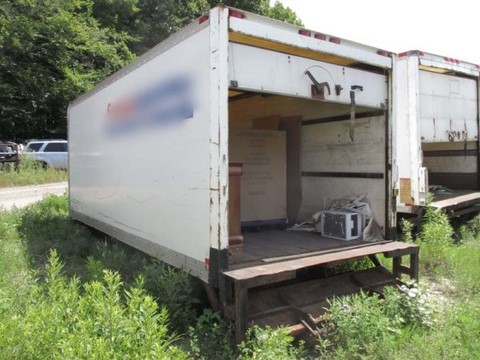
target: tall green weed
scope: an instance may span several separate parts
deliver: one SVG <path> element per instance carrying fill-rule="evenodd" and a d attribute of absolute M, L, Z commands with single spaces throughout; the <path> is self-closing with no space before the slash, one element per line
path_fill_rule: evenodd
<path fill-rule="evenodd" d="M 67 278 L 61 274 L 62 266 L 56 253 L 52 251 L 46 267 L 45 282 L 31 281 L 28 287 L 22 290 L 20 299 L 18 289 L 12 286 L 0 287 L 0 352 L 4 358 L 59 359 L 93 358 L 100 359 L 187 359 L 187 354 L 175 345 L 176 337 L 170 334 L 168 328 L 168 312 L 164 309 L 159 309 L 152 297 L 147 295 L 140 279 L 134 287 L 126 288 L 117 273 L 105 271 L 102 281 L 91 281 L 82 286 L 77 278 Z"/>
<path fill-rule="evenodd" d="M 452 237 L 454 232 L 453 227 L 450 225 L 448 217 L 446 214 L 431 207 L 427 207 L 423 222 L 422 229 L 417 239 L 420 246 L 420 263 L 423 269 L 433 276 L 441 275 L 445 273 L 445 257 L 447 252 L 453 245 Z"/>

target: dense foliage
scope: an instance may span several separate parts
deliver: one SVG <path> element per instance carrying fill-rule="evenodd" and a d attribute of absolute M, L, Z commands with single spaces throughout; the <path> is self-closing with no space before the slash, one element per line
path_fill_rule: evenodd
<path fill-rule="evenodd" d="M 0 0 L 0 137 L 12 140 L 46 137 L 66 137 L 66 115 L 68 104 L 78 96 L 171 34 L 219 3 L 215 0 L 59 0 L 55 1 L 35 0 Z M 228 5 L 297 24 L 301 23 L 293 11 L 277 2 L 271 7 L 268 0 L 238 0 L 223 2 Z"/>
<path fill-rule="evenodd" d="M 65 0 L 53 1 L 31 0 L 19 0 L 17 1 L 2 1 L 0 11 L 0 100 L 0 135 L 9 138 L 23 138 L 50 135 L 64 136 L 66 132 L 66 109 L 70 101 L 105 77 L 126 64 L 135 57 L 126 44 L 130 38 L 128 34 L 101 27 L 92 12 L 93 2 L 89 0 Z"/>

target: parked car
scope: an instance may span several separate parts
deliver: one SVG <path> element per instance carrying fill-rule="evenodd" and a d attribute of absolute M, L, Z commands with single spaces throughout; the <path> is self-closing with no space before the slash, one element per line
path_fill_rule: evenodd
<path fill-rule="evenodd" d="M 28 156 L 41 163 L 45 167 L 60 169 L 68 169 L 68 142 L 65 140 L 35 140 L 27 143 L 24 150 L 23 156 Z"/>
<path fill-rule="evenodd" d="M 14 163 L 18 162 L 18 157 L 19 149 L 17 144 L 13 142 L 7 141 L 0 141 L 0 164 L 7 163 Z"/>

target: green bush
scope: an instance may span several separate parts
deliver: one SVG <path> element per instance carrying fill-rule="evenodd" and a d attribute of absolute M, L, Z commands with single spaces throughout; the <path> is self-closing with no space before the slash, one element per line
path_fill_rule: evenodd
<path fill-rule="evenodd" d="M 480 238 L 480 215 L 476 215 L 476 216 L 466 222 L 465 224 L 461 225 L 459 231 L 460 235 L 460 239 L 462 243 L 470 242 L 471 241 L 475 241 Z"/>
<path fill-rule="evenodd" d="M 4 358 L 46 359 L 74 359 L 81 358 L 116 359 L 187 359 L 187 354 L 174 345 L 176 338 L 168 332 L 168 312 L 164 309 L 160 310 L 151 296 L 147 295 L 139 280 L 136 285 L 126 290 L 117 273 L 105 271 L 102 281 L 92 281 L 81 287 L 77 277 L 68 279 L 61 275 L 62 266 L 55 251 L 52 251 L 46 269 L 45 283 L 32 282 L 22 290 L 11 286 L 1 287 L 0 302 L 0 352 Z"/>
<path fill-rule="evenodd" d="M 420 265 L 429 273 L 434 276 L 446 273 L 445 272 L 445 259 L 446 251 L 453 246 L 452 236 L 454 232 L 446 214 L 430 207 L 427 207 L 421 232 L 417 239 L 420 246 Z"/>
<path fill-rule="evenodd" d="M 402 218 L 400 223 L 400 227 L 402 232 L 402 236 L 401 240 L 404 242 L 409 243 L 413 243 L 413 226 L 412 222 L 405 218 Z"/>
<path fill-rule="evenodd" d="M 87 263 L 88 272 L 93 279 L 98 279 L 104 269 L 111 269 L 120 273 L 127 283 L 132 283 L 140 274 L 145 280 L 145 288 L 155 299 L 160 305 L 168 310 L 171 328 L 182 333 L 187 331 L 189 325 L 193 324 L 197 315 L 197 309 L 201 304 L 200 295 L 204 289 L 199 286 L 200 281 L 194 278 L 185 272 L 171 267 L 141 252 L 116 241 L 105 240 L 97 243 L 96 248 L 92 256 L 88 258 Z"/>
<path fill-rule="evenodd" d="M 165 307 L 169 312 L 171 321 L 172 329 L 183 333 L 187 331 L 189 326 L 194 323 L 199 311 L 197 310 L 206 304 L 199 299 L 204 290 L 201 286 L 201 282 L 184 271 L 173 268 L 157 260 L 153 260 L 141 270 L 146 279 L 145 287 L 161 306 Z"/>
<path fill-rule="evenodd" d="M 317 348 L 321 356 L 343 359 L 366 358 L 386 358 L 391 357 L 397 347 L 411 335 L 413 329 L 431 327 L 433 323 L 432 312 L 425 295 L 420 292 L 414 283 L 399 288 L 385 288 L 384 298 L 376 294 L 372 296 L 368 295 L 363 292 L 349 296 L 332 299 L 329 303 L 329 307 L 325 315 L 324 332 L 318 339 Z"/>
<path fill-rule="evenodd" d="M 234 359 L 235 355 L 233 349 L 233 325 L 227 320 L 223 319 L 219 312 L 213 312 L 209 309 L 205 309 L 203 313 L 197 319 L 195 325 L 190 327 L 188 331 L 190 354 L 194 359 L 217 360 L 225 360 Z"/>
<path fill-rule="evenodd" d="M 282 327 L 275 329 L 268 327 L 262 328 L 255 325 L 248 329 L 246 334 L 246 338 L 239 346 L 240 353 L 239 360 L 255 359 L 260 360 L 269 360 L 273 359 L 280 360 L 288 360 L 304 358 L 305 354 L 303 343 L 294 344 L 294 337 L 289 335 L 288 329 Z"/>

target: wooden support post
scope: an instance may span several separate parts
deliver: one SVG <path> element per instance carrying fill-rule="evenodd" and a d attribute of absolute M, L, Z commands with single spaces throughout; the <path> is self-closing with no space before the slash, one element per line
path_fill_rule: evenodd
<path fill-rule="evenodd" d="M 208 297 L 210 305 L 211 306 L 213 311 L 216 312 L 220 311 L 222 308 L 220 300 L 213 286 L 204 282 L 203 281 L 204 288 Z"/>
<path fill-rule="evenodd" d="M 419 278 L 419 251 L 417 247 L 416 251 L 411 253 L 410 256 L 410 278 L 418 282 Z"/>
<path fill-rule="evenodd" d="M 377 267 L 382 266 L 382 265 L 378 259 L 376 255 L 377 254 L 372 254 L 374 255 L 369 255 L 369 258 L 373 264 Z"/>
<path fill-rule="evenodd" d="M 401 279 L 401 271 L 402 257 L 400 256 L 396 256 L 392 258 L 393 262 L 393 267 L 392 272 L 395 277 L 399 279 Z"/>
<path fill-rule="evenodd" d="M 235 335 L 236 343 L 238 344 L 244 339 L 247 328 L 248 319 L 247 306 L 248 288 L 245 282 L 241 281 L 235 281 Z"/>

